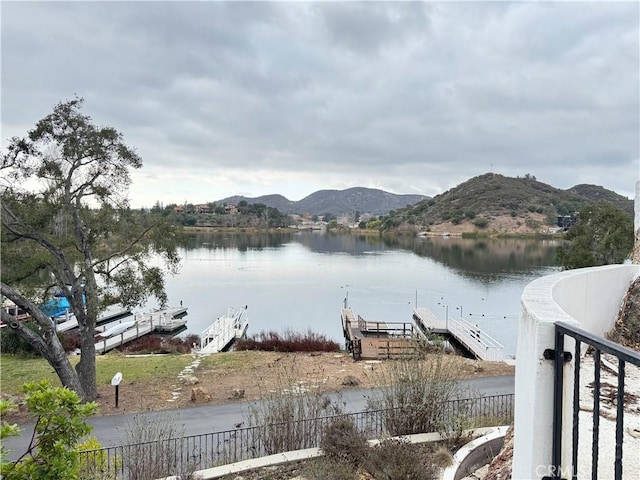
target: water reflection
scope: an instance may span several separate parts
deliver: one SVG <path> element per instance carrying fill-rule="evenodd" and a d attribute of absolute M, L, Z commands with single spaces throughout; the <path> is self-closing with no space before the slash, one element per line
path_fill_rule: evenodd
<path fill-rule="evenodd" d="M 259 250 L 281 248 L 286 244 L 290 243 L 293 234 L 284 232 L 280 233 L 266 233 L 262 232 L 256 233 L 234 232 L 223 233 L 211 232 L 191 232 L 186 235 L 186 239 L 183 246 L 186 250 L 206 249 L 210 250 L 223 249 L 236 249 L 239 251 Z"/>
<path fill-rule="evenodd" d="M 398 240 L 397 247 L 412 251 L 420 256 L 428 257 L 450 268 L 454 269 L 463 275 L 486 280 L 507 273 L 514 274 L 528 272 L 534 269 L 555 265 L 555 259 L 557 242 L 547 240 L 525 239 L 482 239 L 478 240 L 453 237 L 447 238 L 403 238 Z"/>
<path fill-rule="evenodd" d="M 189 234 L 184 246 L 185 250 L 206 249 L 210 250 L 223 249 L 236 249 L 241 252 L 253 250 L 279 249 L 291 243 L 299 243 L 311 252 L 326 254 L 346 254 L 352 256 L 369 255 L 397 249 L 410 251 L 421 257 L 426 257 L 455 270 L 463 275 L 486 280 L 507 273 L 523 273 L 536 269 L 555 265 L 557 241 L 532 239 L 467 239 L 456 237 L 404 237 L 389 238 L 377 236 L 353 235 L 314 232 L 286 233 L 221 233 L 199 232 Z"/>

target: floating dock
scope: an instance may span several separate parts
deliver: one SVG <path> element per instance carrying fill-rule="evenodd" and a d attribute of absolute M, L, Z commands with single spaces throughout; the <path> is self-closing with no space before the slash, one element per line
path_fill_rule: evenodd
<path fill-rule="evenodd" d="M 444 321 L 438 318 L 427 308 L 422 307 L 414 309 L 413 314 L 413 318 L 416 324 L 425 335 L 435 334 L 449 337 L 477 359 L 488 361 L 504 361 L 504 349 L 502 345 L 477 326 L 463 319 L 447 318 Z"/>
<path fill-rule="evenodd" d="M 185 326 L 186 320 L 182 318 L 186 315 L 187 308 L 180 307 L 153 311 L 136 314 L 132 317 L 125 317 L 118 321 L 105 325 L 109 328 L 113 328 L 119 324 L 134 322 L 131 326 L 125 330 L 115 335 L 103 338 L 95 343 L 96 353 L 102 354 L 108 351 L 148 334 L 155 332 L 162 333 L 173 332 L 180 329 Z"/>
<path fill-rule="evenodd" d="M 100 314 L 95 325 L 102 325 L 124 317 L 131 316 L 131 310 L 123 308 L 118 305 L 109 305 L 102 314 Z M 65 316 L 56 318 L 56 330 L 59 332 L 66 332 L 74 329 L 78 327 L 78 323 L 75 315 L 67 313 Z"/>
<path fill-rule="evenodd" d="M 395 322 L 367 321 L 357 314 L 350 308 L 346 306 L 341 311 L 341 321 L 347 349 L 351 352 L 355 360 L 366 359 L 385 359 L 403 357 L 415 354 L 416 350 L 415 340 L 424 337 L 412 322 Z"/>

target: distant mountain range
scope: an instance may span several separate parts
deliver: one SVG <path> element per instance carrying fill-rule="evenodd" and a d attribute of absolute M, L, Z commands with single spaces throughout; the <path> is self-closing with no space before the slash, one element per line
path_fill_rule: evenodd
<path fill-rule="evenodd" d="M 234 196 L 218 200 L 216 204 L 237 204 L 243 200 L 250 204 L 261 203 L 274 208 L 285 214 L 305 214 L 318 215 L 331 214 L 337 216 L 358 213 L 377 216 L 386 215 L 393 211 L 396 218 L 414 225 L 432 225 L 446 224 L 452 221 L 472 224 L 474 217 L 482 216 L 490 220 L 495 217 L 505 216 L 513 218 L 514 222 L 524 224 L 532 219 L 540 220 L 541 215 L 551 219 L 558 215 L 566 215 L 574 213 L 587 203 L 606 201 L 634 216 L 634 201 L 597 185 L 582 184 L 563 190 L 538 181 L 532 176 L 514 178 L 491 173 L 487 173 L 470 179 L 451 189 L 432 198 L 424 195 L 394 194 L 382 190 L 358 187 L 341 190 L 320 190 L 298 201 L 292 201 L 278 194 L 255 197 Z"/>
<path fill-rule="evenodd" d="M 255 197 L 233 196 L 216 201 L 216 205 L 227 204 L 237 204 L 243 200 L 250 204 L 260 203 L 278 209 L 281 213 L 292 214 L 303 214 L 307 213 L 314 215 L 332 214 L 338 216 L 349 214 L 354 214 L 357 210 L 360 214 L 385 215 L 393 210 L 400 209 L 431 198 L 423 195 L 401 194 L 394 194 L 382 190 L 358 187 L 341 190 L 323 190 L 317 191 L 298 201 L 292 201 L 281 195 L 277 194 Z"/>

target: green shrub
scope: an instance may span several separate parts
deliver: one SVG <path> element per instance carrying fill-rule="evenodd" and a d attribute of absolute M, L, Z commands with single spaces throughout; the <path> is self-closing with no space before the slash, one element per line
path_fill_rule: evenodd
<path fill-rule="evenodd" d="M 32 356 L 37 356 L 38 354 L 29 343 L 18 335 L 15 330 L 9 327 L 7 327 L 2 330 L 2 334 L 0 336 L 0 350 L 4 353 Z M 26 321 L 25 325 L 32 330 L 37 329 L 35 322 L 31 321 Z"/>
<path fill-rule="evenodd" d="M 34 479 L 79 479 L 81 466 L 76 448 L 78 440 L 90 432 L 92 428 L 83 420 L 93 414 L 98 406 L 94 403 L 81 403 L 81 399 L 74 391 L 61 387 L 52 387 L 46 380 L 38 383 L 29 383 L 24 385 L 25 401 L 28 410 L 35 421 L 34 431 L 26 453 L 16 462 L 6 462 L 3 454 L 0 474 L 2 478 L 19 480 Z M 3 436 L 5 428 L 3 423 Z"/>
<path fill-rule="evenodd" d="M 358 474 L 357 470 L 349 465 L 323 457 L 308 462 L 303 471 L 303 476 L 299 478 L 306 478 L 310 480 L 359 480 L 363 477 Z"/>
<path fill-rule="evenodd" d="M 484 228 L 488 225 L 489 221 L 485 218 L 483 217 L 479 217 L 475 219 L 473 223 L 477 228 Z"/>
<path fill-rule="evenodd" d="M 242 339 L 236 342 L 236 350 L 254 350 L 284 352 L 335 352 L 340 350 L 339 344 L 322 334 L 315 333 L 310 330 L 305 333 L 301 333 L 290 330 L 286 330 L 283 335 L 273 331 L 267 332 L 263 331 L 246 339 Z"/>
<path fill-rule="evenodd" d="M 110 462 L 106 451 L 102 450 L 103 445 L 93 436 L 76 446 L 76 450 L 79 454 L 80 472 L 80 478 L 84 480 L 111 480 L 115 479 L 115 475 L 122 463 L 120 458 L 112 458 Z"/>

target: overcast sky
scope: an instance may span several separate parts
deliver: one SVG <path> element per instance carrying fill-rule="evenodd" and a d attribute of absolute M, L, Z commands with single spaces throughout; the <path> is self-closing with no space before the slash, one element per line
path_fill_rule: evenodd
<path fill-rule="evenodd" d="M 632 198 L 639 173 L 640 117 L 639 2 L 556 3 L 454 2 L 375 3 L 187 2 L 1 2 L 2 29 L 2 145 L 11 135 L 23 135 L 58 102 L 78 95 L 86 99 L 84 110 L 99 125 L 115 126 L 142 157 L 144 166 L 134 174 L 130 194 L 133 206 L 212 201 L 238 194 L 253 197 L 276 192 L 296 201 L 318 190 L 364 186 L 399 193 L 439 194 L 472 177 L 492 171 L 509 176 L 531 175 L 560 189 L 583 183 L 600 185 Z"/>

